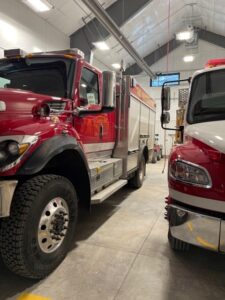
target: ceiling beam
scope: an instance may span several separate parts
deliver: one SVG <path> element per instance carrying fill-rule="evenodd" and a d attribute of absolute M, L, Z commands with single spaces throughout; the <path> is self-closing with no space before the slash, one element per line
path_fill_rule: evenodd
<path fill-rule="evenodd" d="M 208 42 L 220 47 L 225 48 L 225 36 L 220 35 L 206 30 L 204 29 L 200 29 L 199 28 L 198 35 L 200 39 Z"/>
<path fill-rule="evenodd" d="M 169 53 L 177 48 L 181 43 L 178 41 L 174 39 L 173 39 L 169 41 L 169 46 L 168 43 L 167 43 L 161 46 L 157 49 L 152 52 L 146 56 L 145 55 L 144 59 L 149 66 L 153 65 L 155 63 L 162 58 L 166 56 L 168 52 L 170 52 Z M 136 75 L 142 72 L 142 69 L 135 63 L 126 69 L 125 74 L 130 75 Z"/>
<path fill-rule="evenodd" d="M 151 70 L 149 66 L 132 45 L 125 36 L 116 24 L 103 8 L 101 6 L 98 1 L 99 0 L 91 0 L 93 1 L 85 0 L 81 0 L 90 10 L 107 30 L 118 42 L 134 60 L 137 64 L 147 75 L 151 77 L 151 78 L 155 76 L 153 72 Z"/>
<path fill-rule="evenodd" d="M 85 54 L 88 59 L 91 51 L 94 47 L 92 43 L 97 41 L 106 39 L 110 35 L 101 23 L 95 18 L 89 22 L 85 25 L 73 33 L 70 37 L 70 48 L 78 48 L 82 50 Z M 120 27 L 130 19 L 133 17 L 141 10 L 153 0 L 140 0 L 136 1 L 124 0 L 118 0 L 106 9 L 107 14 L 111 17 L 118 27 Z"/>
<path fill-rule="evenodd" d="M 199 39 L 206 41 L 220 47 L 225 48 L 225 36 L 224 36 L 208 31 L 204 29 L 198 29 L 198 35 Z M 157 62 L 159 60 L 167 55 L 167 43 L 166 43 L 145 57 L 144 58 L 144 59 L 148 64 L 150 66 Z M 137 75 L 141 73 L 143 71 L 138 67 L 139 66 L 135 63 L 126 69 L 125 74 L 130 75 Z M 178 42 L 178 41 L 174 39 L 169 41 L 169 52 L 170 52 L 174 50 L 179 46 L 181 45 L 181 42 Z"/>

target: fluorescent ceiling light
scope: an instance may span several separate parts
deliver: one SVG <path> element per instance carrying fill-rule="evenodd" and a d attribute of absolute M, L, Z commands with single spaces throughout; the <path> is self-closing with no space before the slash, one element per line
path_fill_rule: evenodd
<path fill-rule="evenodd" d="M 118 63 L 114 63 L 113 62 L 112 67 L 116 69 L 120 69 L 121 67 L 122 66 Z"/>
<path fill-rule="evenodd" d="M 102 51 L 109 50 L 110 49 L 108 45 L 105 43 L 107 42 L 101 41 L 97 42 L 94 42 L 93 45 L 100 50 L 104 50 Z"/>
<path fill-rule="evenodd" d="M 188 30 L 186 31 L 180 32 L 176 34 L 176 39 L 182 41 L 186 40 L 190 40 L 193 36 L 193 32 L 192 30 Z"/>
<path fill-rule="evenodd" d="M 183 58 L 184 62 L 193 62 L 194 58 L 194 56 L 192 55 L 188 55 L 184 57 Z"/>
<path fill-rule="evenodd" d="M 37 12 L 44 12 L 48 11 L 54 7 L 46 0 L 22 0 L 23 4 L 24 3 L 32 9 L 36 11 Z"/>

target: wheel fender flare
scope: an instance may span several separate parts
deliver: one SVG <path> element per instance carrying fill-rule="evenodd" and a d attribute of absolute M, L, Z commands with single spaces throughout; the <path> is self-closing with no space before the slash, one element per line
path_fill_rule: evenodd
<path fill-rule="evenodd" d="M 88 166 L 86 158 L 79 144 L 75 138 L 70 136 L 55 136 L 45 141 L 35 150 L 18 171 L 17 174 L 20 175 L 32 175 L 37 173 L 41 171 L 47 164 L 50 160 L 59 154 L 66 150 L 74 150 L 78 152 L 83 160 L 85 165 L 88 171 Z"/>

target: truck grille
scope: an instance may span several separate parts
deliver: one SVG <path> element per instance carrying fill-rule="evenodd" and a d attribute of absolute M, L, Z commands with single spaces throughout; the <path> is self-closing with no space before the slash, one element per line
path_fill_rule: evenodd
<path fill-rule="evenodd" d="M 61 101 L 54 101 L 56 102 L 50 101 L 52 102 L 47 102 L 48 106 L 49 105 L 51 112 L 56 113 L 60 113 L 65 109 L 66 103 Z"/>

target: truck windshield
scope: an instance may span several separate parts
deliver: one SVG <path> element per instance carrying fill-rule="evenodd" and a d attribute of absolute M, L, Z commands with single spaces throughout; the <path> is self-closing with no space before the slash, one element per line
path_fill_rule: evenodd
<path fill-rule="evenodd" d="M 74 68 L 75 62 L 70 59 L 65 59 L 61 57 L 34 57 L 32 58 L 6 59 L 0 61 L 0 88 L 9 88 L 27 90 L 36 93 L 44 94 L 52 96 L 59 97 L 71 98 L 73 81 Z"/>
<path fill-rule="evenodd" d="M 191 124 L 196 123 L 213 121 L 220 120 L 225 120 L 225 70 L 218 70 L 214 71 L 210 71 L 199 75 L 194 79 L 191 92 L 188 111 L 187 116 L 187 121 Z"/>

